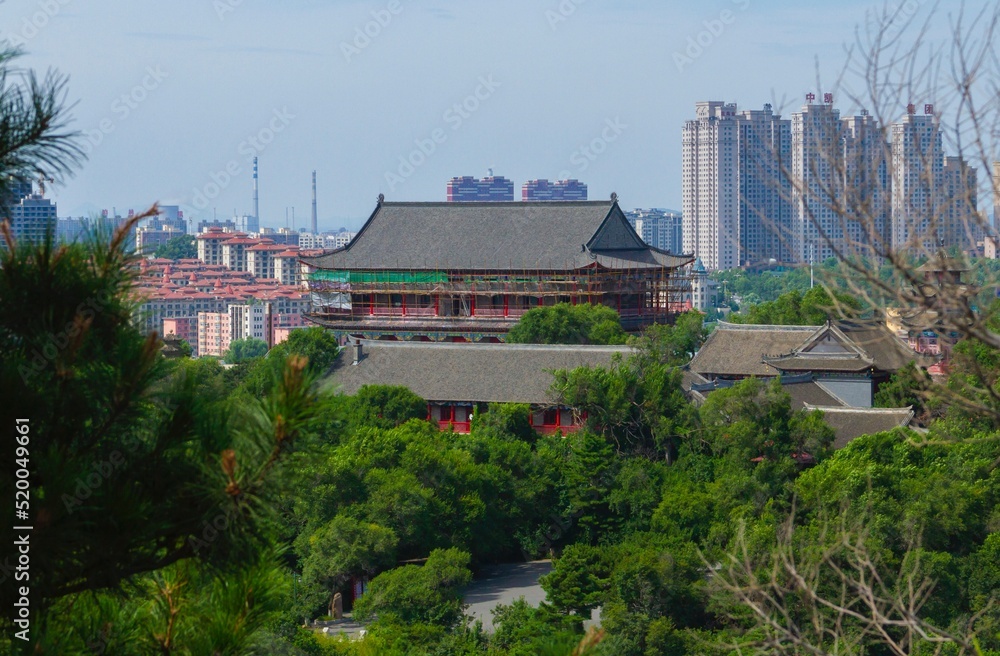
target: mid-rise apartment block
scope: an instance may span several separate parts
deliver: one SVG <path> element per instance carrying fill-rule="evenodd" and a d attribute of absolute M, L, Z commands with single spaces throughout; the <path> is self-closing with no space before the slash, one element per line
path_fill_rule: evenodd
<path fill-rule="evenodd" d="M 16 243 L 41 243 L 48 237 L 55 238 L 57 229 L 57 208 L 55 203 L 39 194 L 31 194 L 21 198 L 15 203 L 9 205 L 9 213 L 12 235 Z M 6 240 L 0 238 L 0 247 L 7 248 Z"/>
<path fill-rule="evenodd" d="M 207 265 L 218 266 L 224 266 L 223 259 L 223 251 L 222 246 L 224 242 L 237 236 L 234 232 L 226 232 L 222 227 L 211 227 L 199 234 L 196 238 L 198 257 L 200 261 Z"/>
<path fill-rule="evenodd" d="M 303 250 L 333 250 L 339 248 L 345 247 L 357 233 L 348 231 L 341 231 L 336 233 L 326 233 L 320 234 L 304 233 L 300 233 L 298 242 L 298 246 Z"/>
<path fill-rule="evenodd" d="M 470 176 L 452 178 L 447 184 L 447 202 L 509 202 L 514 200 L 514 189 L 513 182 L 501 176 L 495 176 L 491 175 L 480 180 Z"/>
<path fill-rule="evenodd" d="M 258 240 L 249 237 L 245 236 L 236 236 L 230 239 L 223 241 L 221 245 L 222 257 L 222 264 L 227 268 L 236 271 L 247 271 L 247 253 L 248 249 L 258 244 Z"/>
<path fill-rule="evenodd" d="M 233 338 L 229 312 L 200 312 L 197 317 L 198 331 L 197 349 L 200 356 L 215 357 L 221 357 L 228 351 Z"/>
<path fill-rule="evenodd" d="M 163 332 L 168 328 L 164 324 L 165 320 L 197 316 L 201 313 L 226 313 L 229 306 L 250 303 L 268 303 L 275 315 L 303 315 L 309 311 L 309 295 L 300 287 L 284 285 L 275 280 L 258 279 L 246 271 L 231 271 L 220 265 L 209 265 L 196 260 L 142 259 L 135 293 L 138 302 L 137 323 L 147 332 Z"/>
<path fill-rule="evenodd" d="M 304 326 L 305 322 L 300 314 L 282 314 L 278 312 L 276 305 L 269 302 L 251 302 L 232 304 L 223 312 L 200 312 L 197 318 L 198 356 L 223 357 L 230 348 L 233 341 L 243 339 L 253 339 L 265 342 L 269 348 L 288 339 L 291 331 Z"/>
<path fill-rule="evenodd" d="M 554 182 L 544 179 L 526 181 L 522 186 L 522 201 L 588 201 L 588 188 L 586 184 L 574 179 L 562 180 Z"/>
<path fill-rule="evenodd" d="M 200 234 L 205 232 L 212 228 L 218 228 L 230 232 L 236 232 L 236 223 L 232 220 L 224 220 L 214 219 L 212 220 L 203 220 L 198 222 L 196 232 Z"/>
<path fill-rule="evenodd" d="M 158 247 L 166 244 L 173 238 L 186 235 L 186 232 L 177 230 L 175 227 L 167 225 L 160 229 L 152 227 L 139 227 L 136 231 L 136 248 L 139 253 L 148 255 L 153 253 Z"/>
<path fill-rule="evenodd" d="M 281 244 L 275 244 L 269 239 L 261 239 L 255 244 L 246 249 L 246 270 L 253 274 L 256 279 L 276 279 L 275 264 L 275 258 L 278 254 L 286 252 L 288 246 Z"/>
<path fill-rule="evenodd" d="M 90 220 L 86 217 L 68 217 L 58 219 L 56 231 L 56 239 L 58 243 L 67 244 L 78 241 L 90 228 Z"/>
<path fill-rule="evenodd" d="M 276 229 L 266 228 L 261 228 L 258 237 L 263 238 L 270 239 L 272 243 L 298 247 L 301 233 L 286 227 Z"/>
<path fill-rule="evenodd" d="M 652 208 L 654 209 L 639 209 L 626 213 L 626 218 L 646 244 L 662 250 L 673 253 L 681 253 L 683 249 L 683 222 L 681 213 L 663 209 Z"/>
<path fill-rule="evenodd" d="M 298 286 L 302 285 L 304 278 L 303 276 L 302 265 L 299 259 L 302 253 L 298 247 L 290 247 L 278 253 L 272 255 L 272 259 L 274 267 L 274 273 L 273 278 L 285 286 Z"/>
<path fill-rule="evenodd" d="M 228 311 L 232 328 L 231 332 L 233 340 L 244 339 L 255 339 L 267 342 L 267 323 L 270 313 L 270 304 L 251 302 L 245 304 L 230 305 Z"/>

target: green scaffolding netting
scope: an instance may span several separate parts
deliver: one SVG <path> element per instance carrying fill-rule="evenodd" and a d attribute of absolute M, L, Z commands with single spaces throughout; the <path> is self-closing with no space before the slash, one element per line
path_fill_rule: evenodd
<path fill-rule="evenodd" d="M 435 284 L 448 282 L 448 275 L 442 272 L 387 272 L 343 271 L 327 271 L 321 270 L 312 272 L 309 277 L 311 281 L 350 284 L 380 283 L 399 284 Z"/>

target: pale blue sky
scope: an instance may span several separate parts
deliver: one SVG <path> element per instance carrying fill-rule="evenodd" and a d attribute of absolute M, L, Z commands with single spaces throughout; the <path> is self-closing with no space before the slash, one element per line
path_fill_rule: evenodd
<path fill-rule="evenodd" d="M 489 167 L 520 184 L 528 179 L 570 174 L 588 183 L 592 200 L 618 193 L 625 207 L 680 207 L 680 129 L 698 100 L 721 99 L 754 109 L 775 98 L 786 114 L 800 105 L 805 92 L 815 87 L 817 56 L 826 72 L 838 70 L 855 24 L 881 3 L 865 1 L 710 0 L 702 2 L 634 0 L 281 0 L 172 0 L 168 2 L 92 0 L 8 0 L 0 5 L 1 36 L 25 42 L 26 64 L 42 69 L 52 66 L 69 75 L 76 127 L 89 132 L 90 159 L 66 185 L 53 190 L 62 216 L 143 207 L 154 201 L 183 206 L 189 219 L 251 211 L 250 152 L 259 146 L 263 224 L 284 225 L 286 208 L 294 206 L 298 228 L 309 219 L 311 170 L 318 170 L 320 228 L 358 227 L 382 192 L 390 200 L 444 200 L 446 181 L 453 175 L 485 175 Z M 675 60 L 702 31 L 703 53 L 680 66 Z M 418 166 L 400 171 L 400 160 L 420 149 L 431 153 L 411 156 Z M 603 153 L 589 157 L 578 149 L 595 141 Z M 274 139 L 266 144 L 247 141 L 254 135 Z M 366 27 L 375 37 L 354 41 Z M 475 110 L 453 110 L 457 102 Z"/>

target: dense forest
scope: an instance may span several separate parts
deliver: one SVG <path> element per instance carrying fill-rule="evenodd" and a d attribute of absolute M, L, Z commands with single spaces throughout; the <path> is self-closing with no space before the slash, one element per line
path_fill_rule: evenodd
<path fill-rule="evenodd" d="M 834 296 L 810 290 L 806 268 L 780 274 L 735 272 L 719 275 L 745 322 L 820 323 L 828 316 L 825 301 L 888 306 L 893 299 L 933 305 L 960 337 L 946 380 L 932 380 L 913 368 L 901 370 L 880 392 L 881 405 L 919 404 L 924 428 L 861 436 L 837 451 L 822 413 L 795 409 L 778 381 L 745 380 L 694 405 L 682 390 L 683 366 L 706 337 L 702 316 L 691 312 L 638 336 L 626 336 L 606 309 L 532 311 L 513 334 L 517 342 L 630 343 L 635 349 L 608 367 L 553 372 L 554 398 L 587 414 L 586 429 L 564 436 L 535 433 L 526 406 L 495 406 L 474 416 L 469 436 L 443 432 L 426 420 L 426 403 L 406 389 L 374 386 L 341 396 L 328 376 L 339 349 L 333 336 L 318 328 L 300 330 L 264 355 L 259 344 L 242 344 L 222 362 L 165 356 L 164 342 L 135 326 L 137 255 L 127 248 L 129 229 L 158 212 L 155 206 L 112 233 L 100 232 L 71 245 L 18 243 L 4 222 L 0 269 L 0 420 L 8 433 L 0 495 L 24 514 L 0 527 L 0 651 L 41 655 L 644 656 L 695 654 L 1000 655 L 1000 339 L 993 300 L 997 262 L 976 261 L 965 275 L 976 296 L 959 283 L 929 296 L 902 278 L 917 264 L 895 253 L 884 268 L 846 260 L 814 272 Z M 53 72 L 40 79 L 15 65 L 19 51 L 0 45 L 0 207 L 14 184 L 65 177 L 84 156 L 77 135 L 66 128 L 65 78 Z M 495 608 L 492 633 L 466 616 L 462 592 L 485 565 L 551 557 L 554 570 L 541 580 L 548 599 L 536 608 L 523 601 Z M 872 90 L 901 108 L 911 88 L 892 82 L 897 64 L 911 71 L 912 55 L 896 55 L 892 21 L 866 31 L 889 38 L 866 49 Z M 366 628 L 356 640 L 327 635 L 303 625 L 330 614 L 333 599 L 360 578 L 371 582 L 350 611 Z M 994 62 L 993 33 L 966 41 L 955 26 L 958 104 L 975 108 L 972 82 L 996 70 L 965 65 L 966 45 L 985 44 L 972 61 Z M 583 629 L 596 611 L 601 628 Z"/>
<path fill-rule="evenodd" d="M 592 654 L 771 653 L 809 645 L 865 644 L 865 653 L 894 653 L 892 643 L 918 654 L 944 644 L 948 654 L 971 648 L 974 634 L 982 653 L 1000 653 L 1000 614 L 993 601 L 1000 582 L 1000 529 L 997 424 L 985 416 L 943 406 L 926 434 L 897 432 L 863 437 L 834 453 L 832 432 L 818 412 L 794 411 L 779 384 L 750 380 L 712 394 L 699 408 L 681 390 L 681 368 L 705 336 L 701 316 L 692 312 L 633 341 L 635 353 L 607 368 L 556 372 L 554 390 L 564 403 L 588 412 L 588 429 L 572 435 L 536 435 L 526 406 L 497 406 L 475 416 L 471 436 L 446 433 L 426 421 L 426 403 L 403 388 L 368 387 L 353 397 L 341 396 L 324 380 L 338 347 L 322 329 L 302 330 L 267 354 L 225 369 L 215 360 L 164 359 L 158 341 L 133 328 L 128 293 L 134 261 L 117 235 L 69 247 L 19 247 L 5 254 L 0 278 L 0 337 L 5 423 L 30 416 L 34 533 L 31 583 L 37 620 L 24 654 L 569 654 L 575 647 Z M 555 570 L 542 581 L 549 601 L 537 609 L 522 603 L 497 608 L 491 635 L 463 616 L 462 590 L 481 565 L 553 556 Z M 329 614 L 331 596 L 359 576 L 372 579 L 352 614 L 368 624 L 365 639 L 349 641 L 303 629 L 302 622 Z M 997 350 L 968 341 L 950 382 L 1000 375 Z M 5 648 L 17 652 L 12 593 L 4 586 Z M 599 607 L 602 630 L 585 637 L 582 621 Z M 13 496 L 13 480 L 4 478 L 3 493 Z M 810 453 L 814 467 L 796 456 Z"/>
<path fill-rule="evenodd" d="M 800 299 L 821 286 L 838 297 L 849 296 L 855 301 L 855 310 L 865 313 L 873 309 L 868 301 L 877 300 L 879 307 L 893 306 L 896 298 L 882 290 L 874 290 L 871 281 L 860 280 L 834 258 L 814 266 L 811 274 L 809 266 L 779 267 L 757 271 L 737 269 L 714 272 L 711 277 L 720 284 L 723 295 L 723 305 L 742 313 L 797 294 Z M 963 260 L 958 253 L 951 253 L 969 269 L 962 274 L 964 281 L 979 290 L 975 300 L 979 308 L 987 308 L 995 298 L 994 284 L 1000 274 L 1000 260 L 981 258 Z M 895 265 L 861 261 L 859 268 L 871 270 L 873 279 L 887 284 L 891 287 L 903 284 L 900 268 Z M 928 258 L 922 257 L 906 262 L 906 269 L 915 269 Z M 856 298 L 851 285 L 859 285 L 864 292 L 865 299 Z"/>

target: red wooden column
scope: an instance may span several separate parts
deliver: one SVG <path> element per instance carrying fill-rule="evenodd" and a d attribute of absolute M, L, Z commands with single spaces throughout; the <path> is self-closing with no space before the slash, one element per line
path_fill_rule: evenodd
<path fill-rule="evenodd" d="M 505 318 L 509 316 L 509 296 L 505 295 L 504 296 L 504 316 Z"/>

